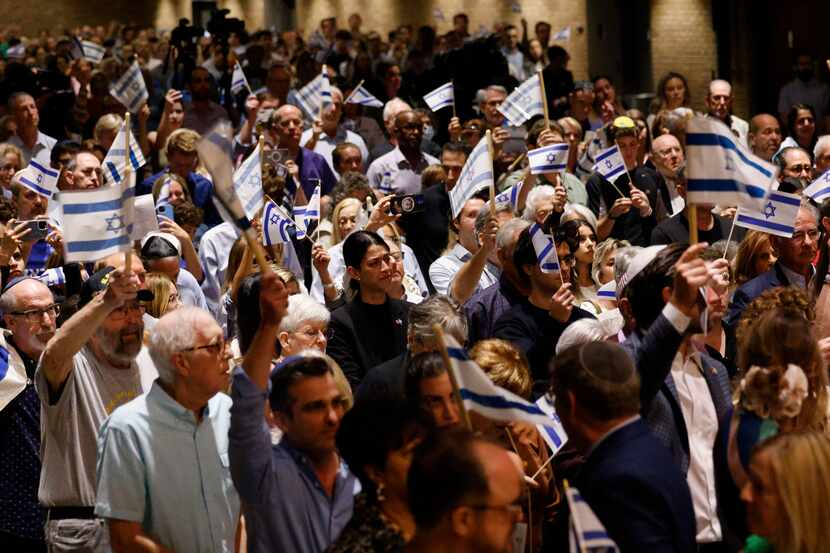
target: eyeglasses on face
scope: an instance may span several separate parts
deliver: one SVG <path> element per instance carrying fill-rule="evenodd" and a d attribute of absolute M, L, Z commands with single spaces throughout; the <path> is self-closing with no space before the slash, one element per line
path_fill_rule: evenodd
<path fill-rule="evenodd" d="M 33 309 L 17 312 L 10 312 L 9 314 L 14 316 L 23 317 L 27 322 L 34 323 L 39 322 L 42 320 L 44 313 L 48 315 L 50 319 L 56 318 L 60 312 L 60 304 L 52 304 L 42 309 Z"/>

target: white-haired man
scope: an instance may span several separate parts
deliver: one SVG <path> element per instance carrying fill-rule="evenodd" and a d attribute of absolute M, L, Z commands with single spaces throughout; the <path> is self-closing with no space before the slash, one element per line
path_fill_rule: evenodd
<path fill-rule="evenodd" d="M 312 150 L 325 158 L 335 175 L 339 174 L 333 162 L 332 153 L 337 145 L 347 142 L 354 145 L 359 149 L 363 160 L 368 160 L 369 152 L 362 137 L 356 133 L 347 129 L 340 124 L 343 110 L 343 94 L 337 87 L 331 87 L 332 103 L 323 110 L 321 118 L 314 121 L 312 128 L 306 129 L 301 136 L 300 142 L 304 147 Z"/>
<path fill-rule="evenodd" d="M 159 319 L 149 339 L 148 350 L 160 374 L 148 393 L 135 399 L 113 413 L 101 428 L 98 447 L 96 515 L 108 520 L 112 549 L 116 552 L 134 551 L 139 545 L 147 551 L 152 546 L 161 551 L 233 551 L 240 510 L 240 500 L 231 480 L 228 457 L 228 436 L 231 400 L 224 392 L 230 384 L 229 351 L 220 327 L 208 312 L 195 307 L 186 307 L 172 311 Z"/>
<path fill-rule="evenodd" d="M 720 120 L 730 127 L 735 134 L 741 140 L 744 145 L 748 146 L 748 138 L 749 126 L 748 122 L 732 114 L 732 105 L 733 101 L 731 84 L 727 81 L 721 79 L 717 79 L 710 82 L 709 87 L 709 91 L 705 99 L 708 115 Z"/>
<path fill-rule="evenodd" d="M 830 135 L 821 135 L 818 139 L 814 147 L 814 155 L 815 175 L 819 176 L 830 169 Z"/>

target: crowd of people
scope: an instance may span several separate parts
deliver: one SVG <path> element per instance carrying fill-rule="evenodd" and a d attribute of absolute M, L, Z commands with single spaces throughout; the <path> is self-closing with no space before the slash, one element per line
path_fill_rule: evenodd
<path fill-rule="evenodd" d="M 782 88 L 777 113 L 733 115 L 731 83 L 714 79 L 706 90 L 691 90 L 681 72 L 670 72 L 659 81 L 650 113 L 628 108 L 611 77 L 574 81 L 567 50 L 553 42 L 549 23 L 502 25 L 473 37 L 461 12 L 448 33 L 405 24 L 385 34 L 364 30 L 358 13 L 343 26 L 331 17 L 310 33 L 241 30 L 229 23 L 200 34 L 183 25 L 171 32 L 131 26 L 88 27 L 28 38 L 12 25 L 0 30 L 0 286 L 0 550 L 11 552 L 528 552 L 566 551 L 571 533 L 566 487 L 574 486 L 621 552 L 819 553 L 830 543 L 830 381 L 830 198 L 819 203 L 802 192 L 830 168 L 830 89 L 815 77 L 816 59 L 797 53 L 795 79 Z M 137 60 L 149 95 L 130 123 L 146 164 L 140 169 L 134 193 L 170 207 L 130 251 L 83 262 L 66 262 L 65 230 L 54 216 L 63 193 L 113 186 L 106 161 L 127 111 L 110 93 L 110 86 Z M 770 234 L 735 226 L 737 205 L 686 204 L 686 127 L 692 116 L 718 120 L 733 132 L 742 155 L 777 166 L 776 190 L 801 196 L 790 234 Z M 288 211 L 321 193 L 317 228 L 259 252 L 213 202 L 214 180 L 197 151 L 200 139 L 222 121 L 233 127 L 233 161 L 237 166 L 262 143 L 262 193 Z M 568 436 L 554 451 L 533 423 L 496 421 L 462 407 L 443 352 L 445 334 L 463 346 L 494 384 L 528 401 L 547 400 Z M 450 197 L 473 147 L 492 138 L 494 189 L 475 192 L 453 216 Z M 512 126 L 499 108 L 516 85 L 538 74 L 544 83 L 546 114 Z M 565 170 L 531 174 L 526 152 L 556 144 L 569 146 Z M 325 70 L 332 100 L 309 114 L 299 92 Z M 32 162 L 58 171 L 57 194 L 50 198 L 25 180 Z M 617 144 L 626 169 L 613 183 L 594 168 L 600 151 Z M 533 234 L 538 228 L 552 236 L 560 268 L 552 273 L 540 265 Z M 455 88 L 455 108 L 432 112 L 422 96 L 451 79 Z M 102 47 L 100 61 L 74 55 L 79 41 Z M 359 89 L 376 98 L 382 108 L 349 101 Z M 238 63 L 246 77 L 246 88 L 238 92 L 231 78 Z M 692 95 L 705 99 L 703 113 L 692 111 Z M 263 243 L 263 222 L 253 221 Z"/>

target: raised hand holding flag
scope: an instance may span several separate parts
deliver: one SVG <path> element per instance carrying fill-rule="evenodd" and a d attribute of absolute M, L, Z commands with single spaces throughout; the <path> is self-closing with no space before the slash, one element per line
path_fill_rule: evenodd
<path fill-rule="evenodd" d="M 434 90 L 423 97 L 429 108 L 434 112 L 448 106 L 453 106 L 453 116 L 455 116 L 454 87 L 452 81 L 450 81 Z"/>

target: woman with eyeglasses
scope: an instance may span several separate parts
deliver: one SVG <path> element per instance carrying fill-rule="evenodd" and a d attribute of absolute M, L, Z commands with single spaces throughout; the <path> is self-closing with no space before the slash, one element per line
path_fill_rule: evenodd
<path fill-rule="evenodd" d="M 408 312 L 408 304 L 404 301 L 392 298 L 388 292 L 394 269 L 394 259 L 387 244 L 381 236 L 372 231 L 357 231 L 346 238 L 343 247 L 344 262 L 349 279 L 349 289 L 354 295 L 350 301 L 332 312 L 327 353 L 339 363 L 354 388 L 371 368 L 405 352 Z"/>

